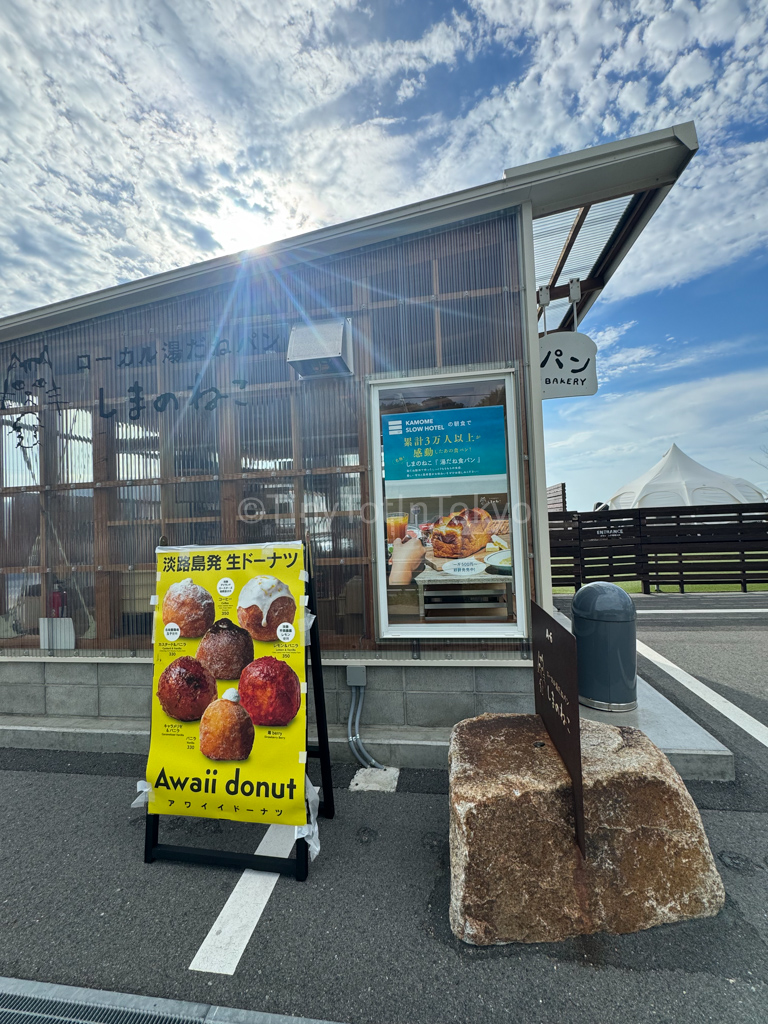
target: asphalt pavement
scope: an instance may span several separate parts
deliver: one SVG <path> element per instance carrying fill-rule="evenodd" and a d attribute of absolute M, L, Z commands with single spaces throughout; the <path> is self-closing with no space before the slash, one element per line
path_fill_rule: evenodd
<path fill-rule="evenodd" d="M 163 862 L 143 864 L 143 811 L 129 808 L 145 766 L 140 756 L 0 750 L 0 975 L 356 1024 L 410 1024 L 414 1022 L 569 1022 L 763 1022 L 768 1014 L 768 750 L 643 658 L 640 673 L 735 752 L 737 777 L 734 783 L 690 783 L 726 887 L 727 904 L 719 916 L 625 936 L 591 936 L 562 943 L 475 948 L 454 940 L 448 922 L 447 772 L 403 770 L 395 793 L 350 792 L 351 765 L 335 768 L 337 818 L 321 822 L 322 849 L 305 884 L 281 877 L 233 976 L 190 971 L 188 967 L 240 877 L 239 870 Z M 765 636 L 768 629 L 768 595 L 757 595 L 767 613 L 725 616 L 707 605 L 704 616 L 639 616 L 638 635 L 645 642 L 764 722 Z M 261 827 L 192 819 L 162 819 L 161 840 L 253 852 L 265 831 Z"/>

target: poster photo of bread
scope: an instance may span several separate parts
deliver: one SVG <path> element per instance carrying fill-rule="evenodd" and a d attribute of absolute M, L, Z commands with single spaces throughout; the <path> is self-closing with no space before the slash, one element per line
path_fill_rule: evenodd
<path fill-rule="evenodd" d="M 517 635 L 521 626 L 517 612 L 516 586 L 520 567 L 520 506 L 517 499 L 518 453 L 509 440 L 515 434 L 510 410 L 514 398 L 509 382 L 503 378 L 479 375 L 465 380 L 392 387 L 381 383 L 375 396 L 379 418 L 382 472 L 379 495 L 383 520 L 376 526 L 379 557 L 379 621 L 382 636 Z"/>
<path fill-rule="evenodd" d="M 261 545 L 161 547 L 157 549 L 157 591 L 154 618 L 154 665 L 151 732 L 147 777 L 153 790 L 148 812 L 300 826 L 306 822 L 304 785 L 306 754 L 306 664 L 303 627 L 306 608 L 303 543 L 297 542 Z"/>

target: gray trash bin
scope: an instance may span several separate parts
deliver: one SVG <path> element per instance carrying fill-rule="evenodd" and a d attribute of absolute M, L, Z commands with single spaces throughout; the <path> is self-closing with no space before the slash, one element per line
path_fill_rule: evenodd
<path fill-rule="evenodd" d="M 587 706 L 606 711 L 620 712 L 634 710 L 637 706 L 636 609 L 630 597 L 619 587 L 609 582 L 594 582 L 584 586 L 575 594 L 572 605 L 572 626 L 577 646 L 579 702 Z"/>

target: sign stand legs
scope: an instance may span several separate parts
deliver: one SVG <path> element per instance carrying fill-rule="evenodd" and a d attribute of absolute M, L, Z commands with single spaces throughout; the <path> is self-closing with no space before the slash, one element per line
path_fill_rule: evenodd
<path fill-rule="evenodd" d="M 253 869 L 293 876 L 300 882 L 308 878 L 309 854 L 307 841 L 303 838 L 296 839 L 296 856 L 283 858 L 256 854 L 246 854 L 164 844 L 159 842 L 160 815 L 146 814 L 144 860 L 146 864 L 159 860 L 168 860 L 181 862 Z M 334 817 L 334 803 L 331 768 L 318 622 L 315 617 L 310 629 L 310 663 L 312 671 L 312 682 L 318 734 L 318 745 L 307 745 L 307 756 L 319 758 L 323 798 L 320 802 L 319 815 L 329 819 Z M 306 544 L 308 581 L 307 579 L 308 610 L 316 616 L 315 590 L 309 557 L 309 544 Z"/>
<path fill-rule="evenodd" d="M 315 618 L 310 629 L 310 660 L 315 710 L 318 734 L 318 745 L 308 745 L 308 757 L 317 757 L 320 761 L 321 781 L 323 798 L 320 803 L 319 812 L 324 818 L 333 819 L 335 810 L 331 772 L 331 763 L 324 692 L 323 674 L 316 606 L 314 579 L 311 569 L 311 560 L 308 534 L 305 545 L 307 553 L 307 567 L 308 575 L 307 586 L 308 608 Z"/>

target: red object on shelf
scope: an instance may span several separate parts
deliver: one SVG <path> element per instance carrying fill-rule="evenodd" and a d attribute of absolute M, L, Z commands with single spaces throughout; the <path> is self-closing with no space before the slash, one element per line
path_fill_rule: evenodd
<path fill-rule="evenodd" d="M 51 618 L 60 618 L 67 617 L 67 593 L 60 584 L 55 584 L 49 596 L 48 603 L 48 616 Z"/>

